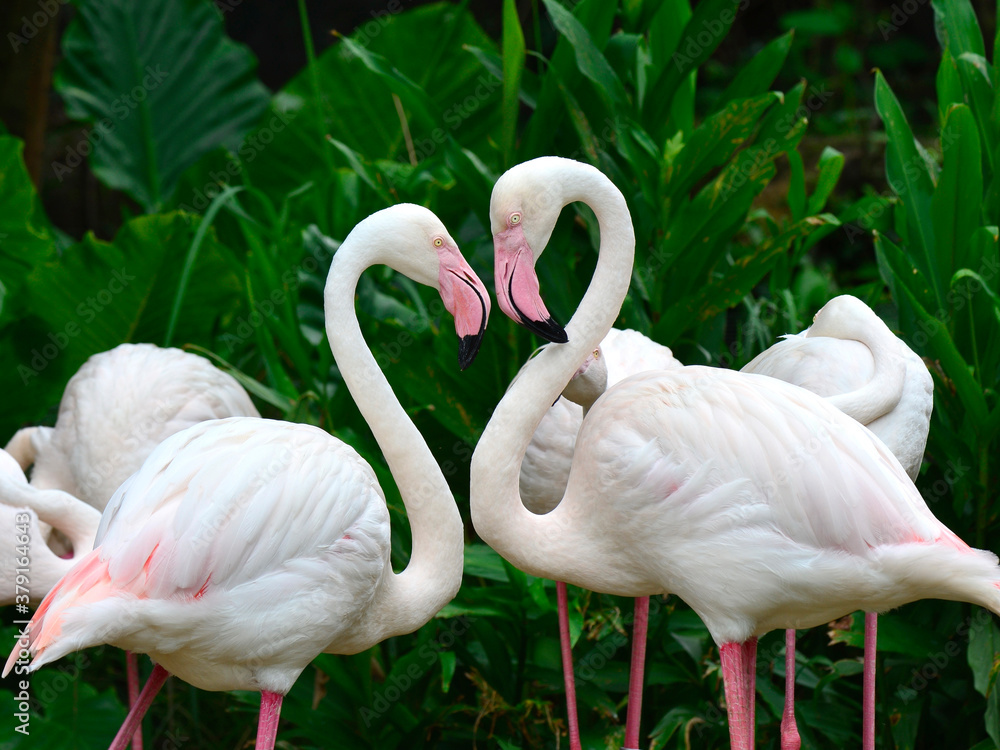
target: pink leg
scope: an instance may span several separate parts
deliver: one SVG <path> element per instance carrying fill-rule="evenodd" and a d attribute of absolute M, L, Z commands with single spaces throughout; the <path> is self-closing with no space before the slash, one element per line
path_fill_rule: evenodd
<path fill-rule="evenodd" d="M 797 728 L 794 711 L 795 669 L 796 669 L 795 654 L 796 631 L 789 628 L 786 632 L 785 679 L 785 689 L 786 693 L 784 713 L 781 724 L 781 750 L 800 750 L 801 743 Z"/>
<path fill-rule="evenodd" d="M 635 610 L 629 688 L 628 710 L 627 715 L 625 741 L 623 750 L 638 750 L 639 743 L 644 667 L 648 623 L 649 603 L 649 597 L 635 598 Z"/>
<path fill-rule="evenodd" d="M 136 703 L 139 696 L 139 684 L 138 661 L 136 655 L 130 651 L 126 651 L 126 668 L 129 704 L 130 710 Z M 141 720 L 132 739 L 132 750 L 143 750 L 143 742 Z"/>
<path fill-rule="evenodd" d="M 139 696 L 136 702 L 131 708 L 127 717 L 108 750 L 125 750 L 135 733 L 154 698 L 169 675 L 167 671 L 159 665 L 155 665 L 150 677 Z"/>
<path fill-rule="evenodd" d="M 876 668 L 875 657 L 877 646 L 877 613 L 867 611 L 865 618 L 864 668 L 863 677 L 863 750 L 875 750 L 875 690 Z"/>
<path fill-rule="evenodd" d="M 560 634 L 560 640 L 567 708 L 569 739 L 570 750 L 581 750 L 579 731 L 573 666 L 568 617 L 568 596 L 565 582 L 556 582 L 558 615 Z"/>
<path fill-rule="evenodd" d="M 746 693 L 746 676 L 743 661 L 743 649 L 740 643 L 725 643 L 720 648 L 720 652 L 730 732 L 731 750 L 753 750 L 753 732 L 748 713 L 749 697 Z"/>
<path fill-rule="evenodd" d="M 741 644 L 746 696 L 748 705 L 749 731 L 750 747 L 753 748 L 755 740 L 755 710 L 756 688 L 756 656 L 758 639 L 754 637 Z"/>
<path fill-rule="evenodd" d="M 261 691 L 261 705 L 257 738 L 255 746 L 257 750 L 273 750 L 275 745 L 280 712 L 283 695 L 267 691 Z"/>

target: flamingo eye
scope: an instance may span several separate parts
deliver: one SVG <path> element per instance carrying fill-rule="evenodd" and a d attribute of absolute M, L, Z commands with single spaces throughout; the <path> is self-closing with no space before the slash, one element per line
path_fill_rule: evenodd
<path fill-rule="evenodd" d="M 509 224 L 513 226 L 519 224 L 521 220 L 521 213 L 515 213 L 510 216 L 509 220 Z"/>
<path fill-rule="evenodd" d="M 433 240 L 433 242 L 434 246 L 438 248 L 442 247 L 444 243 L 442 238 L 438 237 Z"/>

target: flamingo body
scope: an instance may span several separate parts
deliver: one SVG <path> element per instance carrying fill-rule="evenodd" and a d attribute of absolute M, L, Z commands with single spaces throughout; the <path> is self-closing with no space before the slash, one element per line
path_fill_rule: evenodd
<path fill-rule="evenodd" d="M 268 420 L 233 418 L 200 424 L 166 439 L 112 499 L 102 521 L 97 548 L 58 585 L 38 622 L 34 665 L 41 666 L 69 652 L 104 642 L 143 654 L 194 686 L 208 690 L 264 690 L 284 694 L 311 659 L 329 646 L 351 654 L 372 644 L 351 640 L 389 565 L 389 523 L 385 502 L 372 470 L 353 449 L 316 427 Z"/>

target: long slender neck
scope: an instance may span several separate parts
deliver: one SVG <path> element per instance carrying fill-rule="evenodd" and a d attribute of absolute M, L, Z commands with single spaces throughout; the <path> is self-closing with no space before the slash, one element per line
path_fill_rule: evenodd
<path fill-rule="evenodd" d="M 902 398 L 906 376 L 906 362 L 899 352 L 898 339 L 873 312 L 870 320 L 863 321 L 853 318 L 836 327 L 836 331 L 826 332 L 825 326 L 815 325 L 810 329 L 809 336 L 835 336 L 842 339 L 858 341 L 866 346 L 872 354 L 874 365 L 873 377 L 862 388 L 826 399 L 841 411 L 862 424 L 866 425 L 892 411 Z"/>
<path fill-rule="evenodd" d="M 380 447 L 397 484 L 410 521 L 412 536 L 412 553 L 407 567 L 398 575 L 389 570 L 366 615 L 365 630 L 373 636 L 373 643 L 388 637 L 411 632 L 424 624 L 456 595 L 461 583 L 464 547 L 463 523 L 447 483 L 423 438 L 401 406 L 363 338 L 354 307 L 355 292 L 361 273 L 375 262 L 363 253 L 344 253 L 343 248 L 334 256 L 325 292 L 326 326 L 332 352 L 348 388 Z"/>
<path fill-rule="evenodd" d="M 575 315 L 567 326 L 567 344 L 548 346 L 528 365 L 500 402 L 479 441 L 472 460 L 470 501 L 473 522 L 478 534 L 505 558 L 527 573 L 563 580 L 579 555 L 572 533 L 577 527 L 563 523 L 560 506 L 547 515 L 534 515 L 522 504 L 519 491 L 520 464 L 537 426 L 586 356 L 600 343 L 615 321 L 630 283 L 635 242 L 630 214 L 622 194 L 603 175 L 590 171 L 562 175 L 574 184 L 574 193 L 567 196 L 569 201 L 582 200 L 593 209 L 601 228 L 601 245 L 594 277 Z"/>

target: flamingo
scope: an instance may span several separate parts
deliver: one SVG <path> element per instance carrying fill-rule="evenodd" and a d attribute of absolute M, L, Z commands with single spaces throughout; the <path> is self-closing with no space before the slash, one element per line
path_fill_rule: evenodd
<path fill-rule="evenodd" d="M 237 380 L 199 356 L 180 350 L 145 344 L 125 344 L 91 356 L 69 380 L 61 399 L 55 427 L 27 427 L 16 432 L 5 449 L 17 459 L 23 470 L 31 466 L 31 485 L 36 488 L 64 490 L 101 512 L 119 486 L 142 465 L 154 448 L 167 437 L 200 421 L 235 416 L 260 417 L 249 396 Z M 138 696 L 138 665 L 132 653 L 126 653 L 126 671 L 130 706 Z M 86 543 L 70 551 L 70 559 L 77 559 L 93 547 L 93 532 L 89 539 L 77 536 L 78 543 Z M 25 498 L 45 523 L 56 523 L 34 506 L 30 495 Z M 141 728 L 134 739 L 134 750 L 142 750 Z M 68 508 L 76 506 L 63 497 L 63 505 Z M 47 536 L 48 528 L 43 526 L 39 529 Z M 42 597 L 48 590 L 39 586 Z"/>
<path fill-rule="evenodd" d="M 881 612 L 924 597 L 973 602 L 1000 614 L 1000 569 L 994 554 L 970 548 L 935 518 L 895 457 L 861 425 L 815 394 L 769 377 L 704 367 L 686 367 L 637 374 L 608 389 L 594 404 L 580 429 L 565 495 L 549 514 L 534 515 L 523 506 L 518 487 L 519 466 L 536 427 L 583 358 L 608 332 L 629 289 L 635 241 L 625 197 L 597 168 L 569 160 L 544 156 L 509 169 L 494 186 L 490 209 L 495 248 L 498 303 L 509 317 L 548 320 L 533 268 L 564 205 L 580 199 L 593 209 L 602 230 L 595 276 L 565 333 L 567 344 L 547 348 L 529 363 L 498 404 L 472 456 L 470 505 L 476 532 L 503 557 L 528 574 L 565 581 L 599 592 L 635 597 L 675 592 L 701 617 L 719 648 L 733 749 L 754 748 L 754 672 L 757 637 L 771 630 L 817 626 L 860 608 Z"/>
<path fill-rule="evenodd" d="M 102 511 L 121 483 L 138 469 L 149 454 L 165 438 L 200 421 L 235 416 L 260 416 L 245 390 L 232 376 L 216 368 L 205 358 L 174 348 L 144 344 L 125 344 L 91 356 L 69 380 L 61 400 L 55 427 L 30 427 L 19 430 L 5 447 L 24 469 L 32 467 L 31 484 L 41 489 L 62 489 Z"/>
<path fill-rule="evenodd" d="M 787 336 L 749 362 L 741 371 L 768 375 L 804 388 L 826 398 L 842 411 L 868 427 L 894 454 L 912 480 L 916 480 L 923 459 L 933 404 L 933 380 L 922 359 L 897 337 L 865 302 L 849 295 L 841 295 L 829 301 L 814 317 L 813 325 L 798 334 Z M 866 612 L 863 684 L 863 750 L 875 750 L 875 653 L 877 641 L 877 612 Z M 782 723 L 782 750 L 798 750 L 800 744 L 794 713 L 795 659 L 795 630 L 786 631 L 786 702 Z"/>
<path fill-rule="evenodd" d="M 53 588 L 34 615 L 28 633 L 8 659 L 4 673 L 33 656 L 32 670 L 77 649 L 107 642 L 152 656 L 157 667 L 111 748 L 121 747 L 169 672 L 206 691 L 248 689 L 262 692 L 257 749 L 273 749 L 282 697 L 311 660 L 321 652 L 354 654 L 386 638 L 419 629 L 457 593 L 463 576 L 463 523 L 446 481 L 425 442 L 397 400 L 363 339 L 354 309 L 355 290 L 362 272 L 373 264 L 386 264 L 416 281 L 438 289 L 445 306 L 455 317 L 461 367 L 469 365 L 477 352 L 489 311 L 488 294 L 439 220 L 426 208 L 405 204 L 381 210 L 359 223 L 344 241 L 332 261 L 325 292 L 326 326 L 332 353 L 397 482 L 411 521 L 413 548 L 406 570 L 396 575 L 391 568 L 388 510 L 373 470 L 351 447 L 314 426 L 240 417 L 199 423 L 165 440 L 115 494 L 103 515 L 96 548 Z"/>
<path fill-rule="evenodd" d="M 534 433 L 521 465 L 519 480 L 520 493 L 525 506 L 534 513 L 541 514 L 551 511 L 562 498 L 566 488 L 572 462 L 575 442 L 586 411 L 606 388 L 630 375 L 647 370 L 681 367 L 669 348 L 653 341 L 638 331 L 612 328 L 592 356 L 587 359 L 564 390 L 561 398 L 548 410 Z M 625 742 L 624 749 L 638 747 L 642 677 L 649 604 L 648 596 L 636 599 L 633 623 L 633 648 Z M 565 582 L 559 580 L 556 584 L 561 649 L 567 704 L 570 750 L 579 750 L 580 744 L 568 618 L 568 596 Z M 591 363 L 600 363 L 597 371 Z"/>
<path fill-rule="evenodd" d="M 90 506 L 60 490 L 41 490 L 31 487 L 17 461 L 8 452 L 0 451 L 0 526 L 16 544 L 0 556 L 0 578 L 3 582 L 3 591 L 0 595 L 0 606 L 37 604 L 82 555 L 91 548 L 100 520 L 100 513 Z M 45 543 L 39 520 L 57 529 L 68 539 L 72 548 L 72 555 L 67 558 L 60 557 Z M 29 581 L 25 585 L 19 574 Z"/>

